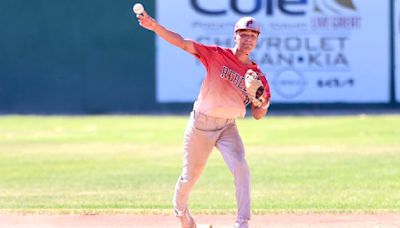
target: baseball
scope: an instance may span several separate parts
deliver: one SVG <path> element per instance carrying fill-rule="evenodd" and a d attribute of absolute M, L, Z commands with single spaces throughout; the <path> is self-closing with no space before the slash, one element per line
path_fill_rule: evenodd
<path fill-rule="evenodd" d="M 133 9 L 134 13 L 138 15 L 143 13 L 144 9 L 143 5 L 139 3 L 136 3 L 133 7 Z"/>

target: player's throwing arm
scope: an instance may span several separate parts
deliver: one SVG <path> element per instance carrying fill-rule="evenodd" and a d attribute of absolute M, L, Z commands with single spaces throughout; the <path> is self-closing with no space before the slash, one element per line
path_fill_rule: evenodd
<path fill-rule="evenodd" d="M 184 39 L 182 36 L 166 28 L 159 24 L 158 24 L 156 20 L 150 16 L 149 16 L 145 10 L 143 5 L 139 3 L 136 3 L 133 7 L 133 11 L 136 15 L 139 23 L 142 27 L 152 31 L 156 33 L 157 35 L 173 45 L 178 47 L 192 54 L 196 54 L 196 51 L 193 44 L 191 40 Z"/>

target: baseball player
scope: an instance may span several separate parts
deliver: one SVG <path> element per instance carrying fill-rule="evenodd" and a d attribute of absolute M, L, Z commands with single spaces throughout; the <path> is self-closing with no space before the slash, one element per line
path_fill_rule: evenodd
<path fill-rule="evenodd" d="M 183 37 L 157 23 L 155 19 L 145 12 L 137 15 L 140 25 L 156 34 L 171 44 L 180 48 L 196 57 L 205 67 L 207 73 L 196 101 L 184 134 L 184 143 L 183 166 L 182 172 L 176 184 L 173 202 L 173 206 L 176 214 L 184 228 L 195 228 L 196 224 L 188 209 L 188 203 L 189 195 L 199 178 L 214 147 L 220 151 L 225 162 L 234 176 L 238 212 L 235 227 L 246 228 L 250 219 L 250 174 L 248 165 L 245 158 L 245 150 L 235 122 L 236 118 L 244 117 L 246 112 L 246 106 L 251 105 L 252 116 L 256 119 L 261 119 L 267 112 L 270 102 L 270 92 L 267 80 L 256 63 L 251 60 L 249 56 L 256 46 L 260 32 L 260 26 L 253 17 L 244 17 L 238 20 L 234 27 L 233 36 L 235 44 L 233 48 L 205 45 Z"/>

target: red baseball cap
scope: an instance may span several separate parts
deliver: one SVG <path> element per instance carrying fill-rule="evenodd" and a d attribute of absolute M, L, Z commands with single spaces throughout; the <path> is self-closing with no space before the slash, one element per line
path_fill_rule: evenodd
<path fill-rule="evenodd" d="M 256 32 L 259 33 L 261 32 L 260 26 L 257 22 L 253 17 L 242 17 L 237 21 L 235 25 L 234 32 L 236 32 L 239 30 L 251 30 Z"/>

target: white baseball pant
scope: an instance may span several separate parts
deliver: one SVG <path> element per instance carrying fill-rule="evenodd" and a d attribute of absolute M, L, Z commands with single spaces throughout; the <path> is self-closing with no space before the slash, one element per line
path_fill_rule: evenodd
<path fill-rule="evenodd" d="M 234 176 L 236 194 L 236 198 L 238 210 L 237 215 L 237 222 L 244 225 L 243 227 L 247 227 L 247 222 L 250 218 L 250 173 L 248 165 L 245 159 L 245 150 L 234 119 L 215 118 L 193 111 L 188 122 L 184 136 L 184 146 L 183 167 L 181 175 L 178 180 L 176 186 L 173 200 L 173 204 L 177 217 L 188 210 L 188 201 L 189 195 L 199 178 L 205 166 L 214 146 L 221 152 L 225 162 Z"/>

